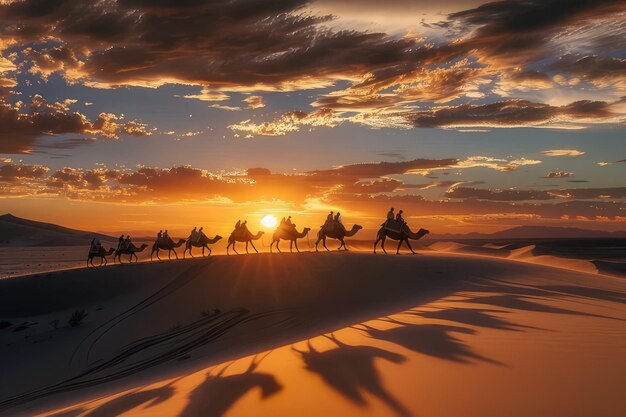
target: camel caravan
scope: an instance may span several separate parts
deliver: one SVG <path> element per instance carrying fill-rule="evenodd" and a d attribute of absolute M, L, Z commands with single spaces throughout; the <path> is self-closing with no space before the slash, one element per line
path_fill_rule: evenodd
<path fill-rule="evenodd" d="M 198 230 L 195 226 L 187 239 L 180 239 L 176 241 L 169 236 L 168 230 L 158 232 L 151 251 L 150 257 L 152 261 L 154 256 L 161 261 L 160 251 L 166 251 L 170 260 L 173 254 L 175 259 L 179 259 L 176 249 L 184 245 L 183 260 L 187 252 L 193 258 L 192 248 L 201 248 L 203 257 L 206 251 L 209 257 L 212 252 L 210 246 L 222 239 L 220 235 L 210 238 L 205 234 L 202 227 Z M 385 243 L 388 238 L 398 241 L 396 255 L 404 242 L 412 254 L 416 254 L 411 245 L 409 240 L 418 240 L 430 232 L 425 229 L 420 229 L 416 232 L 412 231 L 402 216 L 402 209 L 396 215 L 392 207 L 387 214 L 387 218 L 377 233 L 374 248 L 374 254 L 379 244 L 386 255 Z M 103 247 L 98 239 L 94 237 L 91 243 L 86 266 L 96 266 L 93 261 L 95 257 L 100 259 L 99 267 L 107 264 L 107 257 L 113 255 L 113 262 L 122 263 L 122 255 L 127 255 L 130 263 L 138 261 L 137 253 L 144 251 L 149 245 L 145 243 L 139 246 L 134 245 L 129 235 L 121 235 L 118 240 L 118 247 L 107 250 Z M 320 242 L 325 250 L 330 251 L 326 244 L 326 238 L 334 239 L 339 241 L 339 246 L 337 250 L 348 250 L 346 245 L 345 238 L 354 236 L 363 227 L 355 223 L 349 230 L 343 225 L 341 213 L 331 211 L 317 233 L 317 239 L 315 243 L 315 249 L 317 253 Z M 289 241 L 291 253 L 295 249 L 299 254 L 298 240 L 307 237 L 311 229 L 306 227 L 298 231 L 290 216 L 282 219 L 272 236 L 269 248 L 272 254 L 274 247 L 280 253 L 280 240 Z M 227 240 L 226 252 L 229 256 L 231 247 L 235 254 L 239 254 L 236 248 L 237 242 L 245 243 L 245 252 L 249 254 L 249 245 L 257 253 L 259 253 L 253 242 L 261 239 L 265 232 L 252 233 L 249 229 L 246 221 L 238 220 Z"/>

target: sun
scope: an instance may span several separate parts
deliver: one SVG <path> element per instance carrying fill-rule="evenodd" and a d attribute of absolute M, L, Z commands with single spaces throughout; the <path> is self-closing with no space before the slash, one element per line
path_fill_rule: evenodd
<path fill-rule="evenodd" d="M 274 216 L 270 215 L 266 215 L 261 219 L 261 223 L 264 227 L 268 228 L 272 228 L 275 227 L 277 223 L 277 218 Z"/>

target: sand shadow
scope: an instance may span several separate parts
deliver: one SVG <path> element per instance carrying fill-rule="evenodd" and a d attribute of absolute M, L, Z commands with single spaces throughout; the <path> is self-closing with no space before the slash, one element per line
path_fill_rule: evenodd
<path fill-rule="evenodd" d="M 233 362 L 223 368 L 214 375 L 207 373 L 206 378 L 190 395 L 189 402 L 185 408 L 178 417 L 217 417 L 222 416 L 240 399 L 250 391 L 259 388 L 261 392 L 261 398 L 265 399 L 279 392 L 282 388 L 273 375 L 256 371 L 259 364 L 266 355 L 260 358 L 255 357 L 246 371 L 239 374 L 224 376 L 224 372 Z"/>
<path fill-rule="evenodd" d="M 499 365 L 503 365 L 502 363 L 474 352 L 464 341 L 454 336 L 454 333 L 473 335 L 477 333 L 473 330 L 465 327 L 435 324 L 415 324 L 402 322 L 391 319 L 384 320 L 401 326 L 382 330 L 363 324 L 352 327 L 364 332 L 367 336 L 396 344 L 417 353 L 441 359 L 464 364 L 471 364 L 474 360 Z"/>
<path fill-rule="evenodd" d="M 293 351 L 300 355 L 308 371 L 318 374 L 323 380 L 328 385 L 347 399 L 361 407 L 367 407 L 367 402 L 363 394 L 366 392 L 378 398 L 400 416 L 407 417 L 411 414 L 383 385 L 380 375 L 375 364 L 375 359 L 384 359 L 394 363 L 402 363 L 407 359 L 399 354 L 371 346 L 359 346 L 347 345 L 336 338 L 325 336 L 335 343 L 337 347 L 324 351 L 319 351 L 314 348 L 309 339 L 308 346 L 308 351 L 302 351 L 292 347 Z"/>
<path fill-rule="evenodd" d="M 538 329 L 535 327 L 527 326 L 514 323 L 499 316 L 493 313 L 505 314 L 509 312 L 503 310 L 499 310 L 472 308 L 458 308 L 458 307 L 427 311 L 412 310 L 407 312 L 407 314 L 429 319 L 441 320 L 453 322 L 461 324 L 498 330 L 519 331 L 526 329 Z"/>
<path fill-rule="evenodd" d="M 175 391 L 171 383 L 162 387 L 141 391 L 135 391 L 115 398 L 101 405 L 84 415 L 84 417 L 105 417 L 116 416 L 124 413 L 143 405 L 146 409 L 157 405 L 173 397 Z"/>

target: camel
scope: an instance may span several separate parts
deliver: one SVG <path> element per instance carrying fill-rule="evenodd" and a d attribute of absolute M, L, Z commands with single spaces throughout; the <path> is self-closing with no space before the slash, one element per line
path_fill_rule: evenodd
<path fill-rule="evenodd" d="M 210 244 L 214 244 L 222 238 L 222 236 L 216 235 L 213 239 L 209 239 L 206 235 L 202 235 L 198 241 L 194 242 L 190 239 L 188 239 L 185 245 L 185 249 L 183 253 L 183 259 L 185 259 L 185 253 L 188 251 L 191 257 L 193 258 L 192 251 L 192 247 L 202 247 L 202 255 L 203 257 L 206 248 L 210 257 L 212 251 L 208 245 Z"/>
<path fill-rule="evenodd" d="M 125 249 L 116 249 L 115 254 L 113 260 L 115 263 L 115 259 L 118 258 L 119 262 L 122 263 L 121 258 L 121 254 L 129 254 L 129 262 L 133 263 L 132 262 L 133 256 L 138 262 L 138 258 L 136 255 L 137 252 L 141 252 L 149 246 L 147 244 L 143 244 L 139 247 L 137 247 L 132 243 Z"/>
<path fill-rule="evenodd" d="M 406 222 L 402 227 L 400 232 L 394 231 L 381 227 L 377 233 L 377 237 L 374 246 L 374 253 L 376 253 L 376 248 L 378 243 L 381 242 L 381 247 L 384 253 L 387 254 L 384 245 L 386 238 L 390 238 L 394 240 L 399 240 L 396 254 L 399 254 L 399 251 L 404 241 L 412 253 L 413 254 L 417 254 L 411 247 L 409 240 L 418 240 L 430 232 L 426 229 L 420 228 L 417 233 L 412 232 Z"/>
<path fill-rule="evenodd" d="M 150 258 L 152 261 L 154 253 L 156 253 L 157 259 L 160 260 L 162 259 L 159 257 L 159 250 L 168 250 L 168 259 L 171 259 L 171 254 L 173 250 L 174 253 L 177 260 L 179 258 L 175 249 L 183 245 L 187 241 L 184 239 L 179 239 L 179 241 L 175 243 L 172 238 L 161 238 L 156 240 L 152 247 Z"/>
<path fill-rule="evenodd" d="M 275 243 L 277 249 L 279 253 L 281 252 L 279 248 L 279 243 L 281 239 L 290 241 L 290 251 L 291 253 L 294 245 L 298 253 L 300 252 L 297 243 L 297 239 L 305 237 L 311 229 L 305 227 L 301 233 L 297 232 L 295 226 L 289 229 L 285 228 L 279 228 L 274 232 L 270 246 L 270 252 L 272 252 L 272 247 Z"/>
<path fill-rule="evenodd" d="M 263 231 L 259 231 L 256 235 L 252 235 L 250 231 L 246 229 L 241 228 L 239 229 L 235 229 L 230 235 L 228 239 L 227 251 L 227 255 L 229 255 L 229 249 L 232 244 L 233 249 L 236 254 L 240 254 L 236 250 L 235 246 L 236 242 L 246 242 L 246 252 L 248 255 L 248 244 L 252 245 L 253 249 L 258 253 L 258 251 L 254 245 L 252 241 L 260 239 L 264 233 Z"/>
<path fill-rule="evenodd" d="M 326 247 L 326 238 L 331 238 L 339 240 L 341 243 L 338 249 L 339 250 L 343 247 L 346 251 L 348 250 L 345 243 L 344 238 L 353 236 L 363 227 L 355 223 L 350 230 L 346 230 L 342 228 L 337 227 L 330 231 L 326 230 L 323 225 L 318 233 L 317 240 L 315 244 L 316 252 L 318 251 L 318 245 L 321 240 L 324 247 L 327 251 L 331 251 Z"/>
<path fill-rule="evenodd" d="M 105 251 L 104 247 L 100 247 L 98 252 L 95 252 L 89 251 L 88 255 L 87 266 L 88 267 L 90 266 L 88 265 L 95 266 L 92 259 L 95 257 L 100 257 L 101 262 L 99 266 L 106 265 L 107 261 L 106 257 L 109 256 L 114 253 L 115 249 L 110 247 L 109 251 Z"/>

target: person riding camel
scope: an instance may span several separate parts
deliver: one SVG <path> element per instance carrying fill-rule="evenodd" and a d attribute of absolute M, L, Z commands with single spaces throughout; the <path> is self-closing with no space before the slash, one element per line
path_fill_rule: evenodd
<path fill-rule="evenodd" d="M 403 212 L 403 210 L 399 210 L 398 214 L 396 216 L 396 221 L 401 224 L 404 224 L 405 222 L 405 221 L 402 216 Z"/>
<path fill-rule="evenodd" d="M 241 227 L 241 220 L 238 220 L 236 224 L 235 225 L 235 230 L 239 230 Z"/>
<path fill-rule="evenodd" d="M 289 217 L 285 220 L 285 225 L 289 228 L 295 228 L 295 226 L 292 222 L 291 220 L 291 216 L 287 216 Z"/>
<path fill-rule="evenodd" d="M 97 237 L 94 237 L 91 242 L 90 247 L 90 252 L 94 253 L 98 253 L 100 251 L 101 245 L 101 244 Z"/>
<path fill-rule="evenodd" d="M 193 242 L 197 242 L 199 238 L 198 231 L 197 232 L 197 227 L 194 227 L 192 231 L 190 233 L 189 239 Z"/>
<path fill-rule="evenodd" d="M 203 238 L 201 237 L 205 237 L 205 235 L 203 231 L 203 227 L 199 227 L 201 228 L 198 231 L 198 237 L 197 241 L 199 241 Z"/>
<path fill-rule="evenodd" d="M 165 240 L 170 240 L 169 234 L 167 229 L 163 232 L 162 239 Z"/>
<path fill-rule="evenodd" d="M 122 233 L 118 239 L 118 246 L 117 248 L 118 250 L 122 248 L 124 240 L 124 236 Z"/>
<path fill-rule="evenodd" d="M 161 238 L 163 234 L 163 230 L 160 230 L 157 234 L 157 239 L 160 239 Z M 121 237 L 120 240 L 121 242 Z"/>
<path fill-rule="evenodd" d="M 337 212 L 336 217 L 335 215 L 334 221 L 337 225 L 337 226 L 341 228 L 345 231 L 345 227 L 342 222 L 341 212 Z"/>

